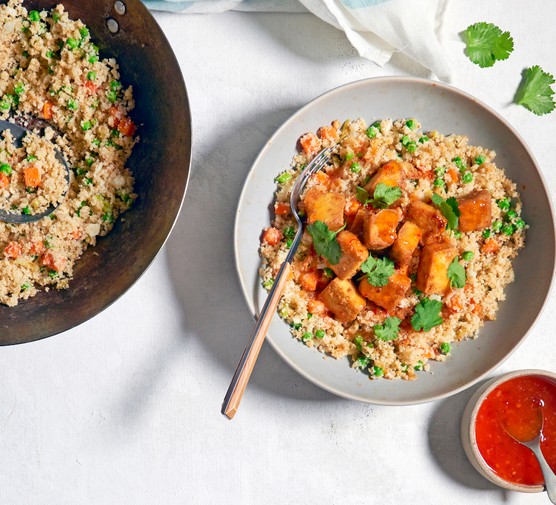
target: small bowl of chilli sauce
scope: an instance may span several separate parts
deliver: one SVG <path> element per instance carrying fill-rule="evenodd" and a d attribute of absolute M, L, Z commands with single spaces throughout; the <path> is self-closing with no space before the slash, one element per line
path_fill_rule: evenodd
<path fill-rule="evenodd" d="M 513 439 L 508 432 L 520 440 L 530 440 L 538 434 L 540 414 L 543 418 L 541 449 L 552 470 L 556 472 L 556 374 L 548 371 L 530 369 L 507 373 L 489 381 L 479 388 L 470 400 L 464 412 L 461 427 L 462 442 L 466 453 L 470 461 L 480 474 L 495 484 L 506 489 L 524 492 L 540 492 L 544 490 L 544 481 L 540 466 L 533 452 Z"/>

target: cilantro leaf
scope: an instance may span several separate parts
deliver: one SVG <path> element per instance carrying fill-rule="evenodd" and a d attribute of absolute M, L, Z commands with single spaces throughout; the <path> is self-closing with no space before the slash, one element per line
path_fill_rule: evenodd
<path fill-rule="evenodd" d="M 447 220 L 447 228 L 451 230 L 457 230 L 459 222 L 460 211 L 457 200 L 453 196 L 445 200 L 438 194 L 434 193 L 432 196 L 432 200 L 434 204 L 438 206 L 444 216 Z"/>
<path fill-rule="evenodd" d="M 383 183 L 378 183 L 371 198 L 369 194 L 364 188 L 358 186 L 356 189 L 356 198 L 365 205 L 370 204 L 376 208 L 386 208 L 402 197 L 402 190 L 397 186 L 389 186 Z"/>
<path fill-rule="evenodd" d="M 553 111 L 555 107 L 555 103 L 553 98 L 554 90 L 550 87 L 555 81 L 553 76 L 545 72 L 538 66 L 534 66 L 523 71 L 520 85 L 514 97 L 514 102 L 523 106 L 537 115 L 542 115 Z"/>
<path fill-rule="evenodd" d="M 398 336 L 401 319 L 394 317 L 387 317 L 382 324 L 377 324 L 372 327 L 377 338 L 383 341 L 390 341 L 395 340 Z"/>
<path fill-rule="evenodd" d="M 498 27 L 492 23 L 478 22 L 468 27 L 463 33 L 463 38 L 466 44 L 465 53 L 472 62 L 483 68 L 493 66 L 496 61 L 507 59 L 514 48 L 513 44 L 513 40 L 509 32 L 504 32 Z"/>
<path fill-rule="evenodd" d="M 423 298 L 415 307 L 415 313 L 411 319 L 411 326 L 417 331 L 429 331 L 434 327 L 442 324 L 443 320 L 440 315 L 440 311 L 442 308 L 442 304 L 440 301 L 432 300 L 428 298 Z"/>
<path fill-rule="evenodd" d="M 448 267 L 447 275 L 450 280 L 450 287 L 462 288 L 466 285 L 466 274 L 465 269 L 458 261 L 457 256 Z"/>
<path fill-rule="evenodd" d="M 366 261 L 361 264 L 361 271 L 366 275 L 368 283 L 376 287 L 381 287 L 387 284 L 390 276 L 394 273 L 394 262 L 386 257 L 378 259 L 369 255 Z"/>
<path fill-rule="evenodd" d="M 322 221 L 318 220 L 307 226 L 307 231 L 312 237 L 315 250 L 318 255 L 322 256 L 328 260 L 330 264 L 335 265 L 339 262 L 341 255 L 341 249 L 336 237 L 336 236 L 343 228 L 335 232 L 329 230 L 328 225 Z"/>

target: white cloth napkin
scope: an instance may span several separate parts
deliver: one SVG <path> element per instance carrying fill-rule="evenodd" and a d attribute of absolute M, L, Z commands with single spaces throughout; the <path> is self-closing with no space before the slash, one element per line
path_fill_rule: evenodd
<path fill-rule="evenodd" d="M 448 0 L 358 0 L 143 0 L 148 7 L 155 10 L 168 10 L 187 13 L 216 13 L 228 10 L 301 12 L 306 10 L 313 13 L 326 22 L 345 32 L 349 40 L 361 56 L 382 66 L 389 61 L 394 52 L 399 51 L 429 70 L 441 81 L 450 81 L 450 67 L 441 45 L 440 39 L 444 15 Z"/>

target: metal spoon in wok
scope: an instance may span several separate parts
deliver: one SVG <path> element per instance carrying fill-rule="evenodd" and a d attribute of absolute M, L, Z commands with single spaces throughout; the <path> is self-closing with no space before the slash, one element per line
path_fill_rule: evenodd
<path fill-rule="evenodd" d="M 56 205 L 52 204 L 43 212 L 35 214 L 21 214 L 0 210 L 0 221 L 2 222 L 19 224 L 36 222 L 51 214 L 57 209 L 61 202 L 58 202 Z M 11 133 L 16 145 L 20 146 L 25 135 L 32 131 L 19 125 L 8 121 L 0 120 L 0 133 L 8 129 Z M 64 157 L 60 151 L 57 148 L 55 155 L 57 160 L 64 166 L 65 171 L 66 189 L 64 193 L 64 197 L 69 188 L 70 180 L 70 175 L 69 168 Z"/>

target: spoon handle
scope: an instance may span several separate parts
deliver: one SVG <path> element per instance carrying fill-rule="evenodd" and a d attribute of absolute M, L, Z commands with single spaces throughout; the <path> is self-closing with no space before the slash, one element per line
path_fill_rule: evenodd
<path fill-rule="evenodd" d="M 227 418 L 232 419 L 237 411 L 243 395 L 266 335 L 268 328 L 273 316 L 285 283 L 287 281 L 291 267 L 291 263 L 285 260 L 276 278 L 273 286 L 268 296 L 262 309 L 251 337 L 251 342 L 245 349 L 243 354 L 234 374 L 223 403 L 222 412 Z"/>
<path fill-rule="evenodd" d="M 556 505 L 556 475 L 549 465 L 543 453 L 539 444 L 531 448 L 535 454 L 540 464 L 545 483 L 545 487 L 549 498 L 552 503 Z"/>

